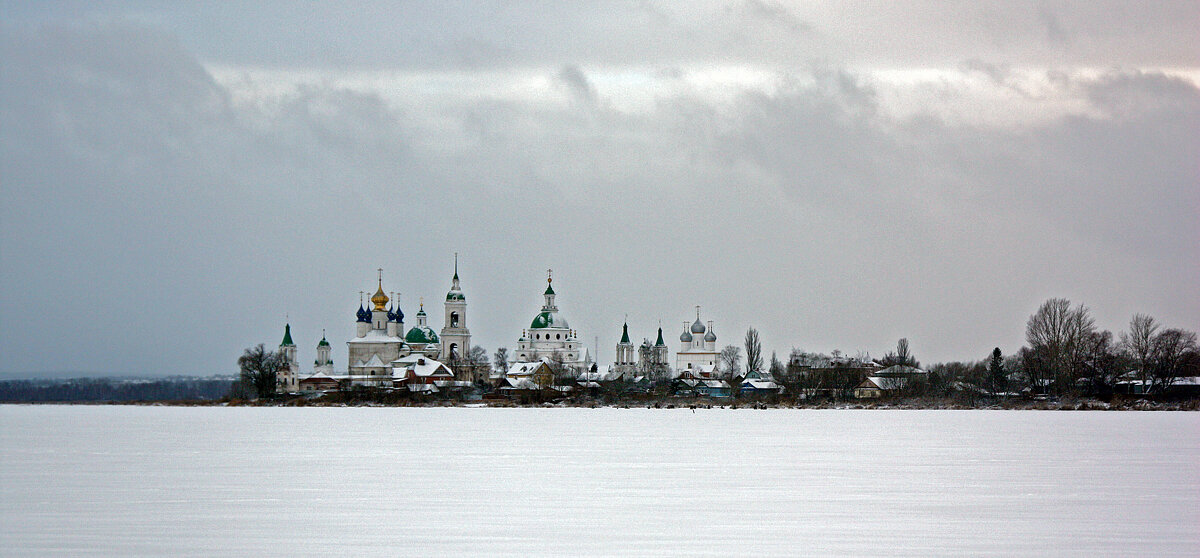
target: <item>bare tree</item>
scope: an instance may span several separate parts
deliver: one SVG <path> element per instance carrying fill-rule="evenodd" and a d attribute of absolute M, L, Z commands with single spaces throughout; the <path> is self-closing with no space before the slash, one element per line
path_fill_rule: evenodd
<path fill-rule="evenodd" d="M 779 360 L 775 351 L 773 350 L 769 367 L 769 374 L 777 381 L 782 382 L 786 372 L 786 369 L 781 361 Z"/>
<path fill-rule="evenodd" d="M 1144 389 L 1150 385 L 1150 378 L 1155 337 L 1160 326 L 1151 316 L 1139 313 L 1133 316 L 1129 325 L 1129 331 L 1120 333 L 1121 345 L 1133 361 Z"/>
<path fill-rule="evenodd" d="M 493 358 L 493 364 L 495 369 L 502 375 L 506 375 L 508 371 L 509 365 L 508 361 L 509 357 L 508 349 L 505 347 L 500 347 L 495 351 Z"/>
<path fill-rule="evenodd" d="M 741 363 L 741 349 L 734 345 L 727 345 L 720 353 L 718 357 L 718 369 L 721 374 L 728 378 L 733 379 L 740 375 Z"/>
<path fill-rule="evenodd" d="M 244 353 L 238 360 L 242 383 L 245 389 L 253 393 L 260 398 L 271 396 L 276 392 L 277 374 L 287 366 L 287 361 L 282 352 L 267 351 L 262 343 L 254 347 L 246 349 Z"/>
<path fill-rule="evenodd" d="M 474 345 L 469 350 L 467 356 L 467 361 L 470 368 L 471 381 L 475 382 L 486 381 L 487 376 L 486 372 L 490 369 L 490 364 L 487 350 L 478 345 Z"/>
<path fill-rule="evenodd" d="M 1173 384 L 1176 379 L 1184 375 L 1185 365 L 1190 359 L 1191 355 L 1199 350 L 1197 344 L 1197 334 L 1193 332 L 1173 328 L 1162 331 L 1154 337 L 1152 356 L 1152 369 L 1153 391 L 1163 392 Z"/>
<path fill-rule="evenodd" d="M 1128 369 L 1130 359 L 1113 340 L 1113 335 L 1109 330 L 1089 333 L 1082 340 L 1083 346 L 1082 359 L 1083 365 L 1082 376 L 1088 380 L 1093 395 L 1104 397 L 1111 396 L 1121 375 Z"/>
<path fill-rule="evenodd" d="M 761 373 L 763 365 L 762 350 L 759 334 L 755 328 L 752 327 L 747 330 L 744 340 L 744 345 L 746 353 L 747 374 L 754 373 Z"/>
<path fill-rule="evenodd" d="M 1080 375 L 1083 364 L 1083 356 L 1086 351 L 1085 340 L 1095 332 L 1095 322 L 1087 308 L 1081 304 L 1073 309 L 1067 299 L 1056 298 L 1047 300 L 1027 322 L 1026 339 L 1037 358 L 1031 363 L 1045 367 L 1045 376 L 1041 380 L 1051 380 L 1059 391 L 1071 386 Z"/>
<path fill-rule="evenodd" d="M 567 385 L 571 385 L 575 383 L 576 371 L 571 367 L 566 364 L 563 353 L 559 351 L 554 351 L 547 360 L 547 364 L 550 368 L 554 376 L 554 384 L 560 386 Z"/>
<path fill-rule="evenodd" d="M 885 367 L 896 366 L 910 366 L 915 368 L 919 368 L 920 364 L 913 356 L 910 350 L 907 338 L 898 339 L 896 351 L 886 353 L 881 360 L 881 364 Z"/>

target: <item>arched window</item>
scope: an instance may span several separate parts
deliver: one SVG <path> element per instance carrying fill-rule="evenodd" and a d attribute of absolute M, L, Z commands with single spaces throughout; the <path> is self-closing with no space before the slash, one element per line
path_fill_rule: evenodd
<path fill-rule="evenodd" d="M 556 334 L 556 339 L 561 339 L 561 334 Z"/>
<path fill-rule="evenodd" d="M 450 315 L 450 327 L 455 328 L 459 327 L 459 317 L 457 312 L 452 312 Z"/>

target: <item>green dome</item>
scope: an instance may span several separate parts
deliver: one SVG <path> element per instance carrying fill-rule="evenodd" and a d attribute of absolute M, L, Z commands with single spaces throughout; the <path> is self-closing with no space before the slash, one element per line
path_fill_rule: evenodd
<path fill-rule="evenodd" d="M 405 337 L 406 342 L 414 344 L 428 344 L 439 343 L 440 340 L 438 336 L 432 329 L 427 326 L 416 326 L 409 330 Z"/>
<path fill-rule="evenodd" d="M 530 327 L 532 329 L 557 328 L 570 328 L 566 320 L 561 318 L 555 312 L 543 311 L 536 316 L 533 320 Z"/>
<path fill-rule="evenodd" d="M 465 301 L 465 297 L 463 293 L 459 291 L 449 291 L 446 297 L 446 301 Z"/>

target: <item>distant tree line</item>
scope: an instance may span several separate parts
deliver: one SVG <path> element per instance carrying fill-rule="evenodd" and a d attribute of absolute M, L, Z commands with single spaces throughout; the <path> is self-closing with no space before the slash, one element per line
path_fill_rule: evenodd
<path fill-rule="evenodd" d="M 229 378 L 189 378 L 179 377 L 152 379 L 97 378 L 14 380 L 0 381 L 0 402 L 15 403 L 44 402 L 122 402 L 184 400 L 213 400 L 222 398 L 229 393 L 230 383 Z"/>
<path fill-rule="evenodd" d="M 952 362 L 930 366 L 930 379 L 936 391 L 945 392 L 965 386 L 991 395 L 1084 396 L 1107 398 L 1121 392 L 1138 395 L 1163 396 L 1169 394 L 1180 378 L 1200 376 L 1200 349 L 1195 332 L 1176 328 L 1165 328 L 1151 316 L 1140 314 L 1133 315 L 1127 330 L 1115 335 L 1110 331 L 1098 329 L 1089 309 L 1082 304 L 1074 305 L 1065 298 L 1052 298 L 1042 304 L 1026 323 L 1026 345 L 1005 358 L 997 347 L 986 360 L 971 362 Z"/>

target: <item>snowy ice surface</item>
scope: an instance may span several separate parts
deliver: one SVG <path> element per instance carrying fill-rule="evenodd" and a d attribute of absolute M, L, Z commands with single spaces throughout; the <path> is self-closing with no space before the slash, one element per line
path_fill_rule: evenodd
<path fill-rule="evenodd" d="M 1200 556 L 1200 413 L 979 411 L 861 411 L 423 408 L 206 408 L 103 406 L 0 406 L 0 555 L 557 555 L 1122 556 Z"/>

